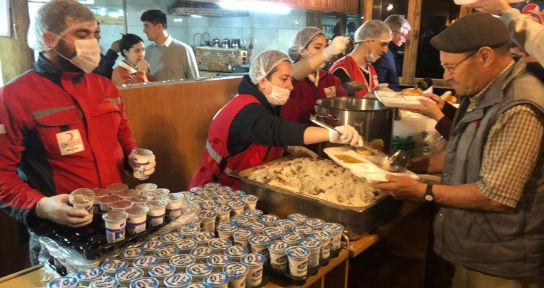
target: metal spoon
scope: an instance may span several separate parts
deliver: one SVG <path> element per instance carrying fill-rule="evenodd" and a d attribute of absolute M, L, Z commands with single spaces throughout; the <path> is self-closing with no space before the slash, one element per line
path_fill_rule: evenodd
<path fill-rule="evenodd" d="M 393 154 L 393 155 L 385 157 L 383 161 L 383 168 L 388 171 L 396 173 L 403 172 L 407 171 L 407 167 L 409 160 L 408 154 L 402 150 L 398 150 L 398 151 Z"/>

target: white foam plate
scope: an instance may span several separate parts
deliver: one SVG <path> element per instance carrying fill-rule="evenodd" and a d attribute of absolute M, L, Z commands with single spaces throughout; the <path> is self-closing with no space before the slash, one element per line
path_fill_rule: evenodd
<path fill-rule="evenodd" d="M 422 104 L 419 101 L 420 99 L 433 102 L 429 98 L 422 96 L 402 96 L 400 92 L 388 91 L 376 91 L 377 96 L 378 100 L 388 107 L 401 108 L 405 107 L 409 105 L 418 105 Z"/>
<path fill-rule="evenodd" d="M 388 182 L 385 176 L 388 174 L 399 176 L 408 176 L 419 180 L 419 176 L 413 172 L 408 170 L 405 172 L 399 173 L 395 173 L 387 171 L 378 166 L 371 161 L 370 162 L 370 157 L 376 157 L 374 156 L 365 156 L 358 153 L 350 147 L 330 147 L 323 150 L 334 162 L 345 168 L 350 170 L 355 176 L 366 178 L 370 182 Z M 339 159 L 336 155 L 347 155 L 361 161 L 360 163 L 348 163 Z"/>

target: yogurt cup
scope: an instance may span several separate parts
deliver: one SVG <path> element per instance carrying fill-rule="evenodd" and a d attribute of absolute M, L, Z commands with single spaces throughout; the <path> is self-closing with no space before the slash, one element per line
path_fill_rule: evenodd
<path fill-rule="evenodd" d="M 245 205 L 246 205 L 245 202 L 244 202 L 240 200 L 235 200 L 229 203 L 228 204 L 230 208 L 231 208 L 234 215 L 242 215 L 244 211 Z"/>
<path fill-rule="evenodd" d="M 130 262 L 134 261 L 140 257 L 144 255 L 144 251 L 140 248 L 142 247 L 128 247 L 126 248 L 121 250 L 119 256 L 124 260 L 128 262 Z"/>
<path fill-rule="evenodd" d="M 165 278 L 175 273 L 175 267 L 172 265 L 168 263 L 163 263 L 150 268 L 148 272 L 149 276 L 156 278 L 160 283 L 163 283 Z"/>
<path fill-rule="evenodd" d="M 270 267 L 275 270 L 283 272 L 287 272 L 287 262 L 288 262 L 286 254 L 286 250 L 289 246 L 286 242 L 280 241 L 273 241 L 268 247 L 270 258 Z"/>
<path fill-rule="evenodd" d="M 245 195 L 247 196 L 243 198 L 244 203 L 245 201 L 246 206 L 249 210 L 253 210 L 256 209 L 257 202 L 259 199 L 257 196 L 253 195 Z"/>
<path fill-rule="evenodd" d="M 112 203 L 109 205 L 111 210 L 121 210 L 125 211 L 133 206 L 133 205 L 132 201 L 128 200 L 121 200 Z"/>
<path fill-rule="evenodd" d="M 332 233 L 324 231 L 318 231 L 313 233 L 308 237 L 313 237 L 317 238 L 322 241 L 320 242 L 322 243 L 321 250 L 321 257 L 320 257 L 322 262 L 326 263 L 330 257 L 330 250 L 332 237 Z"/>
<path fill-rule="evenodd" d="M 147 195 L 141 194 L 139 194 L 129 199 L 130 200 L 136 205 L 139 204 L 139 205 L 143 205 L 145 206 L 148 201 L 152 200 L 152 197 Z"/>
<path fill-rule="evenodd" d="M 123 191 L 128 189 L 129 188 L 128 185 L 127 185 L 123 183 L 114 183 L 107 185 L 105 188 L 110 194 L 115 195 L 116 195 Z"/>
<path fill-rule="evenodd" d="M 223 273 L 224 273 L 229 277 L 230 281 L 230 287 L 235 288 L 242 288 L 246 287 L 246 281 L 247 275 L 249 271 L 248 267 L 246 265 L 239 263 L 228 263 L 230 264 L 226 264 L 223 268 Z"/>
<path fill-rule="evenodd" d="M 217 229 L 218 237 L 221 239 L 230 239 L 235 231 L 238 229 L 238 225 L 234 222 L 224 222 L 218 224 Z"/>
<path fill-rule="evenodd" d="M 185 225 L 179 228 L 178 231 L 178 232 L 182 234 L 185 239 L 192 238 L 199 232 L 201 231 L 200 224 L 198 225 L 192 226 L 194 225 Z"/>
<path fill-rule="evenodd" d="M 186 273 L 191 276 L 194 282 L 202 282 L 204 279 L 206 277 L 212 273 L 212 268 L 210 265 L 203 263 L 198 263 L 190 266 L 186 268 Z"/>
<path fill-rule="evenodd" d="M 100 199 L 103 197 L 110 195 L 109 192 L 102 188 L 94 188 L 93 190 L 95 197 L 93 204 L 93 212 L 94 214 L 98 214 L 101 212 L 100 209 Z"/>
<path fill-rule="evenodd" d="M 247 210 L 243 212 L 243 215 L 247 217 L 249 220 L 254 221 L 261 221 L 261 219 L 264 214 L 261 210 L 255 209 L 251 209 L 253 210 Z"/>
<path fill-rule="evenodd" d="M 305 215 L 300 213 L 292 213 L 294 214 L 289 214 L 287 217 L 287 219 L 294 221 L 296 224 L 297 225 L 304 225 L 306 221 L 309 218 Z"/>
<path fill-rule="evenodd" d="M 265 257 L 258 253 L 251 253 L 245 255 L 241 257 L 241 263 L 247 266 L 249 271 L 246 280 L 247 287 L 254 287 L 258 286 L 262 284 L 263 276 L 263 265 L 265 261 Z"/>
<path fill-rule="evenodd" d="M 143 183 L 136 186 L 135 189 L 136 190 L 142 194 L 147 195 L 151 193 L 157 189 L 157 185 L 153 183 Z M 149 196 L 151 196 L 150 194 Z"/>
<path fill-rule="evenodd" d="M 213 273 L 209 275 L 204 279 L 204 283 L 207 287 L 212 288 L 228 288 L 228 285 L 230 280 L 228 275 L 224 273 L 220 272 L 216 273 Z"/>
<path fill-rule="evenodd" d="M 292 232 L 299 233 L 307 237 L 312 233 L 315 231 L 309 226 L 305 226 L 307 225 L 303 226 L 299 226 L 295 227 L 292 228 Z"/>
<path fill-rule="evenodd" d="M 286 249 L 286 253 L 288 260 L 289 273 L 293 278 L 297 279 L 301 279 L 301 280 L 306 278 L 308 274 L 308 263 L 310 252 L 307 248 L 300 246 L 294 246 Z"/>
<path fill-rule="evenodd" d="M 241 229 L 239 229 L 233 233 L 233 237 L 234 243 L 237 243 L 244 247 L 248 247 L 249 243 L 249 238 L 251 235 L 252 234 L 250 230 L 243 228 Z"/>
<path fill-rule="evenodd" d="M 148 208 L 144 206 L 137 204 L 125 210 L 128 214 L 127 223 L 127 228 L 129 235 L 133 235 L 144 232 L 146 229 L 146 223 Z"/>
<path fill-rule="evenodd" d="M 216 212 L 218 216 L 219 223 L 222 223 L 230 221 L 231 208 L 229 206 L 223 205 L 224 206 L 219 206 L 216 211 Z"/>
<path fill-rule="evenodd" d="M 216 255 L 211 255 L 207 260 L 207 264 L 211 266 L 214 272 L 221 272 L 226 264 L 230 263 L 231 261 L 230 257 L 226 255 L 220 254 L 214 254 Z"/>
<path fill-rule="evenodd" d="M 285 219 L 281 219 L 276 222 L 276 226 L 283 228 L 287 231 L 290 231 L 292 228 L 297 226 L 295 222 L 291 220 Z"/>
<path fill-rule="evenodd" d="M 212 249 L 214 253 L 224 253 L 224 252 L 228 247 L 232 246 L 232 241 L 228 239 L 224 239 L 214 238 L 208 242 L 208 246 Z"/>
<path fill-rule="evenodd" d="M 211 248 L 203 246 L 195 248 L 192 250 L 191 250 L 190 254 L 194 256 L 196 260 L 196 263 L 207 263 L 207 259 L 213 254 L 213 250 Z"/>
<path fill-rule="evenodd" d="M 161 241 L 162 241 L 167 245 L 171 246 L 175 246 L 176 243 L 184 239 L 182 233 L 178 232 L 171 232 L 165 234 L 160 237 Z"/>
<path fill-rule="evenodd" d="M 246 197 L 246 193 L 244 191 L 240 190 L 235 190 L 229 193 L 232 197 L 241 198 L 239 199 Z"/>
<path fill-rule="evenodd" d="M 208 288 L 204 283 L 200 282 L 201 283 L 192 283 L 186 286 L 186 288 Z"/>
<path fill-rule="evenodd" d="M 176 193 L 170 193 L 167 197 L 168 205 L 167 203 L 166 210 L 166 214 L 169 220 L 172 221 L 178 218 L 182 215 L 182 208 L 183 200 L 185 196 L 180 192 Z"/>
<path fill-rule="evenodd" d="M 70 193 L 69 197 L 69 201 L 74 208 L 79 209 L 85 210 L 91 214 L 93 214 L 93 210 L 94 205 L 95 195 L 93 190 L 88 188 L 78 188 Z"/>
<path fill-rule="evenodd" d="M 201 205 L 202 210 L 208 211 L 212 211 L 216 210 L 216 209 L 219 205 L 215 201 L 211 200 L 205 200 L 200 202 L 200 207 Z"/>
<path fill-rule="evenodd" d="M 190 284 L 192 280 L 191 276 L 185 273 L 174 273 L 164 279 L 164 283 L 167 288 L 183 288 Z"/>
<path fill-rule="evenodd" d="M 139 196 L 140 194 L 137 190 L 133 189 L 127 189 L 125 190 L 120 192 L 115 195 L 119 196 L 125 200 L 130 200 L 134 197 Z"/>
<path fill-rule="evenodd" d="M 98 267 L 93 267 L 89 268 L 86 268 L 79 271 L 76 276 L 78 280 L 80 286 L 89 286 L 92 281 L 104 275 L 104 271 L 102 268 Z"/>
<path fill-rule="evenodd" d="M 262 234 L 266 226 L 263 223 L 254 221 L 256 222 L 249 222 L 246 226 L 246 228 L 250 230 L 253 234 Z M 253 211 L 259 211 L 257 210 L 250 210 Z"/>
<path fill-rule="evenodd" d="M 317 218 L 308 218 L 305 224 L 315 230 L 318 230 L 322 229 L 322 228 L 325 223 L 326 222 L 321 219 Z"/>
<path fill-rule="evenodd" d="M 106 274 L 112 276 L 114 276 L 116 272 L 120 269 L 128 267 L 128 262 L 124 260 L 112 258 L 108 258 L 110 259 L 106 259 L 102 264 L 101 267 Z"/>
<path fill-rule="evenodd" d="M 268 258 L 268 251 L 267 249 L 271 241 L 269 237 L 262 235 L 258 234 L 256 235 L 250 236 L 249 241 L 251 247 L 251 251 L 254 253 L 259 253 Z"/>
<path fill-rule="evenodd" d="M 156 250 L 155 255 L 156 256 L 159 258 L 162 263 L 168 263 L 171 258 L 179 254 L 179 250 L 177 247 L 173 246 L 166 246 L 168 247 L 158 248 L 160 249 Z"/>
<path fill-rule="evenodd" d="M 323 231 L 330 232 L 333 236 L 331 240 L 331 254 L 336 256 L 341 248 L 341 246 L 342 234 L 344 230 L 344 226 L 340 224 L 336 223 L 325 223 L 323 226 Z"/>
<path fill-rule="evenodd" d="M 78 287 L 78 279 L 75 277 L 67 276 L 65 277 L 57 278 L 50 281 L 47 286 L 49 288 L 74 288 Z"/>
<path fill-rule="evenodd" d="M 279 216 L 272 214 L 265 214 L 261 219 L 266 226 L 269 227 L 276 226 L 276 222 L 281 219 L 279 217 Z"/>
<path fill-rule="evenodd" d="M 283 237 L 282 235 L 282 240 L 288 244 L 290 246 L 296 246 L 305 238 L 303 234 L 299 233 L 291 232 L 290 233 L 286 233 Z"/>
<path fill-rule="evenodd" d="M 196 258 L 192 255 L 184 254 L 180 254 L 182 255 L 177 255 L 171 258 L 169 262 L 169 263 L 175 267 L 176 271 L 181 273 L 185 273 L 187 268 L 188 267 L 196 263 Z"/>
<path fill-rule="evenodd" d="M 215 182 L 210 182 L 205 184 L 204 183 L 203 188 L 205 189 L 214 188 L 218 188 L 223 186 L 219 183 Z"/>
<path fill-rule="evenodd" d="M 231 222 L 233 222 L 237 223 L 238 227 L 245 227 L 250 221 L 246 216 L 240 215 L 239 216 L 235 216 L 231 218 Z"/>
<path fill-rule="evenodd" d="M 141 278 L 132 282 L 131 283 L 129 287 L 130 288 L 157 288 L 159 285 L 160 284 L 158 280 L 152 277 L 144 277 L 142 278 Z"/>
<path fill-rule="evenodd" d="M 240 245 L 229 246 L 225 251 L 225 255 L 229 256 L 230 257 L 232 261 L 240 261 L 240 257 L 241 257 L 244 255 L 248 254 L 248 250 L 244 247 Z"/>
<path fill-rule="evenodd" d="M 114 243 L 125 240 L 125 235 L 126 221 L 129 215 L 125 211 L 119 210 L 112 210 L 102 215 L 102 217 L 105 222 L 105 230 L 108 243 Z"/>
<path fill-rule="evenodd" d="M 158 257 L 150 255 L 140 256 L 136 261 L 132 262 L 134 266 L 141 269 L 147 274 L 149 270 L 150 269 L 155 266 L 159 264 L 160 264 L 160 260 Z"/>
<path fill-rule="evenodd" d="M 117 280 L 114 277 L 110 276 L 102 276 L 92 281 L 89 287 L 90 288 L 117 288 L 119 284 Z"/>
<path fill-rule="evenodd" d="M 202 222 L 202 229 L 203 231 L 212 232 L 212 234 L 215 230 L 215 223 L 217 215 L 217 213 L 213 211 L 208 210 L 208 211 L 205 210 L 200 213 L 200 218 Z"/>
<path fill-rule="evenodd" d="M 281 240 L 281 239 L 286 233 L 285 229 L 280 227 L 266 227 L 263 231 L 264 234 L 272 240 Z"/>
<path fill-rule="evenodd" d="M 310 272 L 310 274 L 312 274 L 316 272 L 320 265 L 321 246 L 322 246 L 321 240 L 318 239 L 314 237 L 310 237 L 303 240 L 300 244 L 304 247 L 308 249 L 310 253 L 308 261 L 308 268 Z"/>
<path fill-rule="evenodd" d="M 193 238 L 193 240 L 195 240 L 198 246 L 208 246 L 208 242 L 215 238 L 215 235 L 211 232 L 198 232 Z"/>
<path fill-rule="evenodd" d="M 196 241 L 192 239 L 183 239 L 178 242 L 177 242 L 175 246 L 176 246 L 181 254 L 186 254 L 190 253 L 190 251 L 198 246 Z"/>
<path fill-rule="evenodd" d="M 116 279 L 118 280 L 120 285 L 125 287 L 129 286 L 131 282 L 139 279 L 143 277 L 144 277 L 144 272 L 142 269 L 134 267 L 126 267 L 128 268 L 123 268 L 118 270 L 115 275 Z"/>
<path fill-rule="evenodd" d="M 99 198 L 99 201 L 100 211 L 103 213 L 110 211 L 111 209 L 109 205 L 115 202 L 123 200 L 122 198 L 116 195 L 106 195 L 106 196 Z"/>
<path fill-rule="evenodd" d="M 215 195 L 214 200 L 215 201 L 221 205 L 227 205 L 231 200 L 232 202 L 232 197 L 229 196 L 228 193 L 226 194 L 221 194 Z"/>
<path fill-rule="evenodd" d="M 142 249 L 145 253 L 147 255 L 154 255 L 155 253 L 158 249 L 166 247 L 165 243 L 159 240 L 147 240 L 142 243 Z"/>
<path fill-rule="evenodd" d="M 152 227 L 158 226 L 163 224 L 165 219 L 165 211 L 167 203 L 166 201 L 162 200 L 152 200 L 148 202 L 147 201 L 148 213 L 148 217 L 150 224 L 151 228 Z"/>
<path fill-rule="evenodd" d="M 167 201 L 168 200 L 168 196 L 170 192 L 170 190 L 166 188 L 156 188 L 154 191 L 149 194 L 149 193 L 147 194 L 152 196 L 154 200 L 163 200 Z"/>

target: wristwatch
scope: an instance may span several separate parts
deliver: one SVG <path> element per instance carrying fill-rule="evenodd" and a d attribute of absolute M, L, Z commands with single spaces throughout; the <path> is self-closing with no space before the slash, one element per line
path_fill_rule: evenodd
<path fill-rule="evenodd" d="M 432 188 L 433 186 L 432 184 L 428 184 L 425 191 L 424 196 L 425 201 L 429 202 L 433 202 L 434 200 L 434 196 Z"/>

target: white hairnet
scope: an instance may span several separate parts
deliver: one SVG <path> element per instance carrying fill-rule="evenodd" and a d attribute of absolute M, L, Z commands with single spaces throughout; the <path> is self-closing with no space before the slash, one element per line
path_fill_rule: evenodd
<path fill-rule="evenodd" d="M 36 51 L 46 51 L 56 46 L 58 39 L 70 30 L 77 29 L 79 24 L 90 22 L 96 22 L 96 19 L 92 11 L 82 4 L 74 0 L 53 0 L 43 5 L 38 11 L 35 18 L 31 20 L 27 38 L 28 42 L 28 46 Z M 48 31 L 57 36 L 57 40 L 53 44 L 50 43 L 48 48 L 44 40 L 44 34 Z"/>
<path fill-rule="evenodd" d="M 284 53 L 280 51 L 276 50 L 265 50 L 258 54 L 255 58 L 250 68 L 249 75 L 253 84 L 257 84 L 271 72 L 277 65 L 283 61 L 291 62 L 290 58 Z"/>
<path fill-rule="evenodd" d="M 323 31 L 316 27 L 305 27 L 296 33 L 291 41 L 291 44 L 289 50 L 289 55 L 293 61 L 297 62 L 300 58 L 300 52 L 307 47 L 314 37 L 318 35 L 324 35 Z"/>
<path fill-rule="evenodd" d="M 354 43 L 358 43 L 362 42 L 366 40 L 372 40 L 379 39 L 384 33 L 389 34 L 391 33 L 389 26 L 382 21 L 378 20 L 370 20 L 366 22 L 355 31 L 354 38 Z"/>

